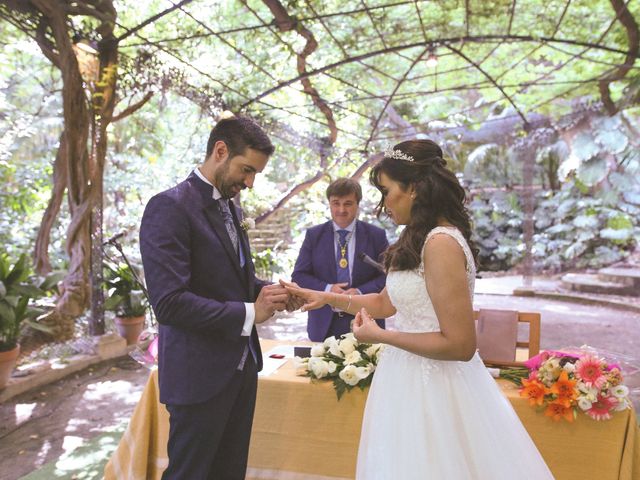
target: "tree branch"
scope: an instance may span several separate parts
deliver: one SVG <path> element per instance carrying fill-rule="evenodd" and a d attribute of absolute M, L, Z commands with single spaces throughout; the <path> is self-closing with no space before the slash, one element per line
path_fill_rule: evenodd
<path fill-rule="evenodd" d="M 134 104 L 129 106 L 121 112 L 113 116 L 110 120 L 111 123 L 116 122 L 125 118 L 132 114 L 138 110 L 148 102 L 152 97 L 154 93 L 150 91 L 145 94 L 145 96 L 141 100 Z"/>
<path fill-rule="evenodd" d="M 510 41 L 517 42 L 541 42 L 556 43 L 582 46 L 598 50 L 602 50 L 627 55 L 630 51 L 625 51 L 607 46 L 574 40 L 562 39 L 546 37 L 535 37 L 527 35 L 486 35 L 482 36 L 467 36 L 438 39 L 431 42 L 423 41 L 407 44 L 394 46 L 343 59 L 316 69 L 308 71 L 288 80 L 284 81 L 265 91 L 241 105 L 240 109 L 245 109 L 246 107 L 279 90 L 305 78 L 317 75 L 336 68 L 343 65 L 360 61 L 388 53 L 391 53 L 413 48 L 427 46 L 431 43 L 446 44 L 453 44 L 463 42 L 481 42 L 499 41 L 506 42 Z M 634 56 L 638 57 L 637 51 Z"/>
<path fill-rule="evenodd" d="M 167 14 L 172 12 L 177 9 L 179 9 L 185 5 L 192 2 L 192 0 L 182 0 L 180 3 L 176 4 L 169 8 L 149 18 L 138 25 L 129 30 L 115 40 L 119 43 L 119 42 L 134 34 L 146 26 L 156 21 Z"/>
<path fill-rule="evenodd" d="M 599 81 L 599 89 L 603 103 L 607 111 L 610 115 L 614 115 L 619 111 L 612 99 L 610 94 L 609 85 L 614 81 L 624 78 L 634 64 L 639 51 L 639 30 L 636 21 L 623 0 L 609 0 L 616 14 L 616 18 L 625 27 L 629 43 L 629 47 L 624 64 L 620 65 L 614 72 Z"/>

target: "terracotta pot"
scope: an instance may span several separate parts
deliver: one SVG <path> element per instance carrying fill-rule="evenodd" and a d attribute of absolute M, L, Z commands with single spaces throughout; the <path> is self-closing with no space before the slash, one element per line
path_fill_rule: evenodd
<path fill-rule="evenodd" d="M 144 327 L 145 321 L 145 315 L 134 317 L 115 317 L 115 322 L 120 336 L 126 339 L 128 345 L 136 343 L 138 338 Z"/>
<path fill-rule="evenodd" d="M 17 357 L 19 356 L 20 350 L 20 346 L 18 345 L 13 349 L 8 351 L 4 351 L 0 352 L 0 390 L 4 388 L 7 384 L 10 378 L 16 362 Z"/>

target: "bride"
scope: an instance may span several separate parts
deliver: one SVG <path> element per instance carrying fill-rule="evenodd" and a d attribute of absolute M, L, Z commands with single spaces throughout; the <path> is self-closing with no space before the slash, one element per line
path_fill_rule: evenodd
<path fill-rule="evenodd" d="M 472 243 L 469 215 L 464 205 L 465 194 L 455 175 L 446 168 L 441 149 L 431 140 L 414 140 L 401 143 L 385 153 L 384 159 L 372 169 L 370 180 L 382 193 L 377 214 L 383 210 L 398 224 L 406 226 L 399 240 L 385 252 L 384 264 L 388 272 L 386 287 L 381 293 L 355 296 L 302 289 L 290 284 L 287 288 L 305 302 L 303 310 L 316 309 L 328 304 L 356 315 L 353 330 L 358 341 L 386 344 L 371 386 L 365 410 L 359 448 L 356 478 L 364 480 L 429 479 L 475 480 L 552 479 L 552 474 L 511 406 L 487 371 L 477 353 L 472 304 L 477 250 Z M 383 318 L 395 315 L 396 331 L 380 329 L 372 318 Z"/>

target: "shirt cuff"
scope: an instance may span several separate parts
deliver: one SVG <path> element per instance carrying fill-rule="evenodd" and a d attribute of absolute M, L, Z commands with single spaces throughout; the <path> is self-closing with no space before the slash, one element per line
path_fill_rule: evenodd
<path fill-rule="evenodd" d="M 255 322 L 255 307 L 253 303 L 245 303 L 245 309 L 246 313 L 245 316 L 245 320 L 241 336 L 250 336 L 253 327 Z"/>
<path fill-rule="evenodd" d="M 363 295 L 363 293 L 360 289 L 356 288 L 356 289 L 359 293 L 357 294 L 362 295 Z"/>
<path fill-rule="evenodd" d="M 331 288 L 332 288 L 333 284 L 327 284 L 324 290 L 326 292 L 330 292 Z"/>

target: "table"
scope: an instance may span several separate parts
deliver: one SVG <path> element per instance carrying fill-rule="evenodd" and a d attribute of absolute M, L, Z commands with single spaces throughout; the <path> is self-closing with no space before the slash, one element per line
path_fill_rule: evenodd
<path fill-rule="evenodd" d="M 247 479 L 316 480 L 353 479 L 362 418 L 367 392 L 354 389 L 337 401 L 331 382 L 311 382 L 309 378 L 296 376 L 290 360 L 270 376 L 259 378 L 256 408 L 249 455 Z M 555 423 L 518 396 L 517 386 L 499 379 L 499 386 L 510 401 L 557 480 L 636 480 L 640 478 L 640 431 L 633 409 L 615 413 L 613 420 L 598 422 L 582 415 L 573 423 Z M 168 436 L 168 414 L 164 406 L 158 402 L 157 372 L 153 371 L 126 431 L 105 470 L 105 480 L 138 479 L 159 479 L 167 464 L 166 443 Z M 283 342 L 262 340 L 263 351 L 267 352 Z"/>

